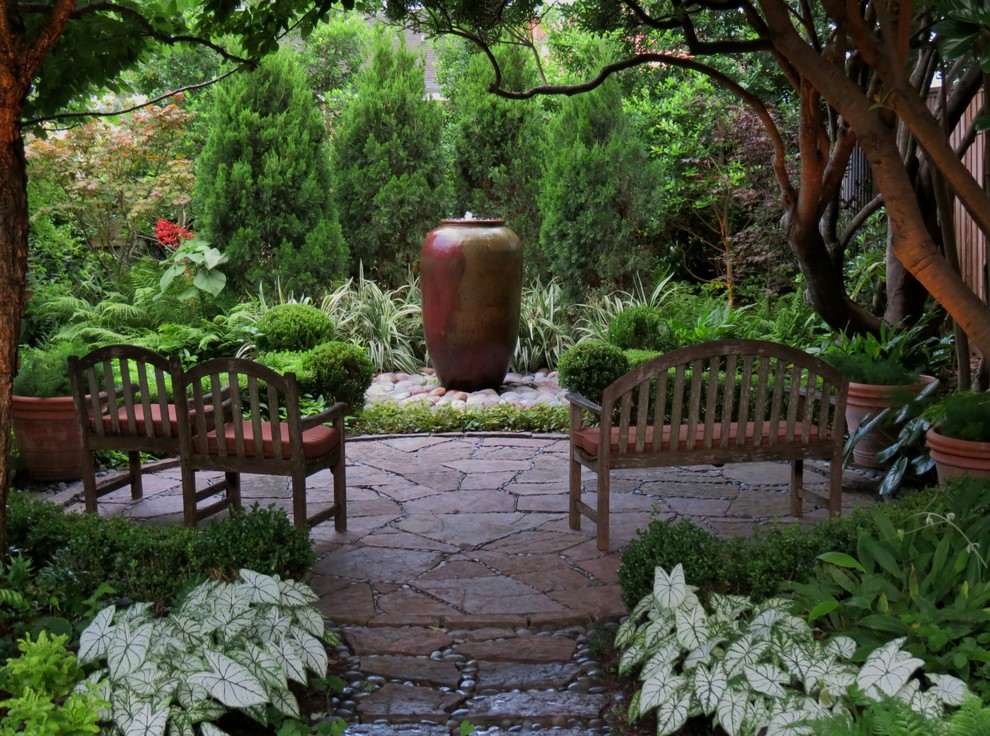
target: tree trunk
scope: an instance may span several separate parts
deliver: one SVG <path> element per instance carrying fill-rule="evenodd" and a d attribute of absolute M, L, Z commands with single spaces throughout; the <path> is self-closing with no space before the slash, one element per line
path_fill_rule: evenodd
<path fill-rule="evenodd" d="M 26 163 L 20 127 L 17 117 L 21 108 L 20 99 L 9 99 L 12 90 L 0 86 L 0 221 L 3 225 L 0 229 L 0 479 L 2 486 L 0 493 L 0 558 L 5 557 L 7 549 L 6 524 L 6 513 L 10 484 L 9 464 L 12 393 L 12 381 L 16 366 L 20 324 L 23 312 L 28 249 L 28 213 Z"/>

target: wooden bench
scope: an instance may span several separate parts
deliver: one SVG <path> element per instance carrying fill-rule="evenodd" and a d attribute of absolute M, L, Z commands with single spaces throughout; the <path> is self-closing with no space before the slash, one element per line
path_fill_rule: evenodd
<path fill-rule="evenodd" d="M 609 543 L 609 476 L 612 469 L 684 466 L 777 460 L 791 460 L 791 514 L 800 517 L 804 499 L 826 507 L 830 515 L 839 515 L 841 508 L 844 414 L 849 382 L 840 373 L 820 359 L 788 346 L 765 341 L 725 340 L 697 344 L 669 352 L 631 370 L 604 389 L 601 406 L 574 392 L 566 394 L 571 406 L 570 437 L 569 527 L 579 530 L 582 515 L 596 522 L 598 549 L 607 550 Z M 829 496 L 825 497 L 803 487 L 803 460 L 818 459 L 830 461 Z M 596 508 L 582 501 L 581 466 L 591 469 L 597 475 Z M 589 414 L 596 421 L 584 423 Z"/>

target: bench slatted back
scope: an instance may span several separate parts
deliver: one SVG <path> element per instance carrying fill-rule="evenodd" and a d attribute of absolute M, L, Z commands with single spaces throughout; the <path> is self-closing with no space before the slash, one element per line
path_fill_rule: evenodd
<path fill-rule="evenodd" d="M 690 346 L 665 354 L 634 369 L 605 389 L 602 402 L 602 432 L 617 428 L 619 437 L 629 438 L 627 442 L 618 442 L 618 454 L 660 452 L 664 441 L 662 425 L 670 425 L 670 448 L 688 451 L 724 449 L 756 443 L 770 446 L 798 444 L 806 445 L 835 445 L 835 435 L 844 433 L 844 408 L 846 379 L 828 364 L 805 352 L 772 342 L 748 340 L 724 340 Z"/>
<path fill-rule="evenodd" d="M 189 437 L 182 438 L 190 457 L 200 462 L 215 458 L 222 467 L 236 467 L 243 472 L 276 473 L 303 462 L 302 433 L 297 384 L 293 373 L 282 374 L 253 361 L 234 358 L 218 358 L 198 364 L 184 373 L 183 392 L 180 398 L 194 418 Z M 210 437 L 206 416 L 222 417 L 227 439 Z M 266 436 L 272 445 L 267 453 L 264 447 Z M 288 441 L 288 453 L 283 438 L 283 427 Z"/>
<path fill-rule="evenodd" d="M 178 428 L 170 415 L 169 404 L 172 391 L 172 378 L 168 358 L 143 347 L 120 344 L 97 349 L 81 357 L 71 356 L 68 365 L 77 415 L 87 447 L 91 449 L 140 450 L 172 454 L 177 451 Z"/>

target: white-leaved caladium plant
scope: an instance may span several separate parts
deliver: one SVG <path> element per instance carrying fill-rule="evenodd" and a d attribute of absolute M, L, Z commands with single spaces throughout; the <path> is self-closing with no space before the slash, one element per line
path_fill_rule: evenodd
<path fill-rule="evenodd" d="M 675 733 L 691 717 L 704 715 L 712 718 L 729 736 L 754 736 L 765 728 L 765 736 L 810 734 L 810 723 L 846 712 L 846 693 L 855 686 L 869 698 L 897 697 L 931 720 L 941 718 L 945 705 L 959 706 L 969 691 L 961 680 L 945 675 L 930 675 L 927 690 L 914 675 L 923 662 L 900 649 L 904 639 L 896 639 L 873 651 L 861 667 L 850 661 L 856 648 L 852 638 L 841 636 L 828 638 L 812 629 L 806 621 L 789 613 L 794 603 L 781 598 L 755 603 L 744 597 L 712 595 L 707 609 L 686 581 L 680 564 L 671 572 L 656 568 L 653 592 L 642 599 L 616 633 L 616 646 L 623 651 L 619 666 L 619 674 L 630 675 L 638 668 L 642 686 L 630 703 L 630 720 L 655 709 L 659 736 Z"/>
<path fill-rule="evenodd" d="M 269 705 L 288 718 L 299 718 L 299 704 L 289 688 L 290 679 L 305 685 L 309 674 L 323 678 L 328 668 L 324 619 L 311 605 L 319 599 L 307 585 L 241 569 L 239 582 L 207 582 L 192 590 L 178 609 L 166 617 L 155 617 L 148 603 L 121 609 L 111 606 L 102 610 L 80 636 L 79 661 L 104 663 L 88 680 L 99 685 L 99 694 L 112 705 L 108 715 L 123 736 L 188 736 L 224 733 L 212 723 L 231 709 L 238 709 L 267 726 Z"/>

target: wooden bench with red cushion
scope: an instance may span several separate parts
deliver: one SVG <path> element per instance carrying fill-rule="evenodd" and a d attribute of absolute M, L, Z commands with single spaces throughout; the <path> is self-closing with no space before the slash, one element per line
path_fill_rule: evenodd
<path fill-rule="evenodd" d="M 302 418 L 299 406 L 299 390 L 294 373 L 281 374 L 250 359 L 218 358 L 200 363 L 181 373 L 181 386 L 176 395 L 179 424 L 180 459 L 186 524 L 194 525 L 199 518 L 214 512 L 214 506 L 199 507 L 199 502 L 222 488 L 227 496 L 220 503 L 240 503 L 240 473 L 287 476 L 291 478 L 293 521 L 298 528 L 307 528 L 333 517 L 337 531 L 346 531 L 345 460 L 343 422 L 347 407 L 339 402 L 317 414 Z M 308 508 L 307 477 L 323 469 L 330 469 L 334 485 L 321 510 L 311 513 Z M 197 489 L 196 471 L 223 471 L 224 482 Z"/>
<path fill-rule="evenodd" d="M 800 517 L 805 499 L 826 507 L 831 516 L 841 513 L 841 474 L 848 381 L 832 367 L 812 355 L 778 343 L 748 340 L 722 340 L 702 343 L 675 350 L 637 367 L 605 388 L 600 406 L 579 394 L 566 394 L 571 404 L 569 506 L 569 527 L 580 530 L 581 515 L 596 521 L 598 549 L 606 550 L 609 544 L 609 476 L 612 469 L 682 466 L 775 460 L 791 460 L 791 513 Z M 830 462 L 829 494 L 824 496 L 803 487 L 803 461 L 817 458 Z M 589 468 L 598 476 L 594 507 L 582 500 L 581 467 Z"/>

